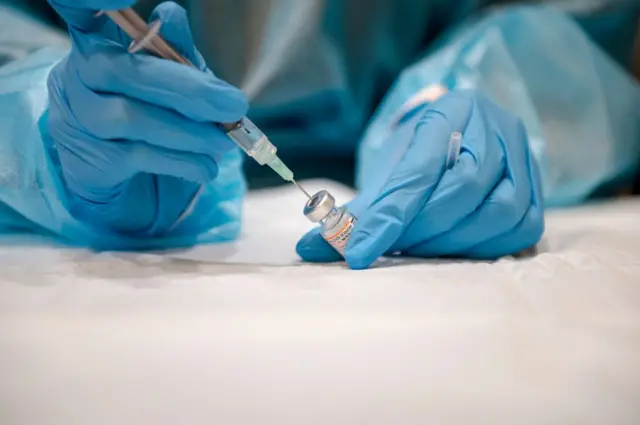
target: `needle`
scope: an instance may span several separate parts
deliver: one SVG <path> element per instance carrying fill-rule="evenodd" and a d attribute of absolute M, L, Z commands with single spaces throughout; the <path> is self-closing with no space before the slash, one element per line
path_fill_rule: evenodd
<path fill-rule="evenodd" d="M 311 198 L 311 197 L 306 190 L 301 187 L 295 180 L 292 180 L 293 184 L 297 186 L 310 200 Z"/>

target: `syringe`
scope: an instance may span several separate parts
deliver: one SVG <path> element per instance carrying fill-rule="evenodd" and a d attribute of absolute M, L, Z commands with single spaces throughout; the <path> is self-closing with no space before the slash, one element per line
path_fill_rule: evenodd
<path fill-rule="evenodd" d="M 309 194 L 294 180 L 294 173 L 277 157 L 277 149 L 260 129 L 252 122 L 246 116 L 236 123 L 217 123 L 235 143 L 248 155 L 261 165 L 267 165 L 286 181 L 294 183 L 308 198 Z M 157 21 L 150 26 L 131 8 L 103 12 L 128 35 L 134 40 L 129 47 L 129 52 L 134 53 L 143 49 L 159 57 L 181 63 L 188 66 L 195 67 L 190 61 L 175 50 L 160 36 L 159 32 L 161 23 Z"/>

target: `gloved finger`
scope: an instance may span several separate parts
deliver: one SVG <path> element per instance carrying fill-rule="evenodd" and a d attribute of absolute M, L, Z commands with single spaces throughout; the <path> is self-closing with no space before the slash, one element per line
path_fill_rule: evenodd
<path fill-rule="evenodd" d="M 478 102 L 489 120 L 498 120 L 500 125 L 491 125 L 498 133 L 488 141 L 498 150 L 506 153 L 506 167 L 500 170 L 502 178 L 500 182 L 479 208 L 452 229 L 429 241 L 409 250 L 409 254 L 424 256 L 461 254 L 479 243 L 511 230 L 519 223 L 531 204 L 532 190 L 527 160 L 528 140 L 525 129 L 520 120 L 504 111 L 483 96 L 477 95 Z"/>
<path fill-rule="evenodd" d="M 173 110 L 193 120 L 201 122 L 234 122 L 246 115 L 248 104 L 246 97 L 241 91 L 217 78 L 210 73 L 164 59 L 142 54 L 132 55 L 122 47 L 99 36 L 91 34 L 82 34 L 77 32 L 71 32 L 74 42 L 74 48 L 70 56 L 70 63 L 80 80 L 93 91 L 118 94 Z"/>
<path fill-rule="evenodd" d="M 369 167 L 377 171 L 368 175 L 366 181 L 358 195 L 351 203 L 352 212 L 362 212 L 374 201 L 382 190 L 392 174 L 398 165 L 403 159 L 410 146 L 415 142 L 414 138 L 416 129 L 429 109 L 431 105 L 423 105 L 403 117 L 400 124 L 396 125 L 391 133 L 387 137 L 374 157 L 369 161 L 374 163 Z"/>
<path fill-rule="evenodd" d="M 505 255 L 517 253 L 534 245 L 539 242 L 544 233 L 544 203 L 542 193 L 542 188 L 541 179 L 537 163 L 528 149 L 526 155 L 527 168 L 529 172 L 529 178 L 531 182 L 531 202 L 525 215 L 515 227 L 492 239 L 479 243 L 464 253 L 464 255 L 471 258 L 486 259 L 494 259 Z"/>
<path fill-rule="evenodd" d="M 350 267 L 357 269 L 366 268 L 387 251 L 397 239 L 429 198 L 444 173 L 449 140 L 452 132 L 461 131 L 467 126 L 471 107 L 470 97 L 465 93 L 450 93 L 440 99 L 427 109 L 416 128 L 410 144 L 403 157 L 396 166 L 376 199 L 358 218 L 346 250 L 346 259 Z"/>
<path fill-rule="evenodd" d="M 444 174 L 430 198 L 391 248 L 392 252 L 409 250 L 413 247 L 451 230 L 477 209 L 500 181 L 504 172 L 506 161 L 502 146 L 487 128 L 484 110 L 479 106 L 475 96 L 471 100 L 472 107 L 468 124 L 463 134 L 462 147 L 458 162 Z"/>
<path fill-rule="evenodd" d="M 467 152 L 463 152 L 457 165 L 445 174 L 432 196 L 398 240 L 392 247 L 391 251 L 401 251 L 407 253 L 413 253 L 416 246 L 422 246 L 427 242 L 448 233 L 461 223 L 466 221 L 483 203 L 494 188 L 501 180 L 501 172 L 505 169 L 500 164 L 490 167 L 483 167 Z M 501 160 L 501 154 L 492 159 Z"/>
<path fill-rule="evenodd" d="M 296 252 L 304 261 L 313 262 L 319 262 L 326 263 L 340 261 L 342 260 L 341 255 L 334 249 L 330 246 L 322 236 L 320 227 L 316 227 L 304 235 L 299 241 L 296 246 Z"/>
<path fill-rule="evenodd" d="M 68 25 L 84 32 L 96 31 L 102 28 L 109 19 L 105 16 L 96 17 L 97 12 L 104 10 L 117 10 L 131 7 L 135 4 L 135 0 L 84 0 L 80 2 L 76 0 L 49 0 L 49 3 Z"/>
<path fill-rule="evenodd" d="M 480 207 L 452 229 L 422 243 L 417 244 L 406 250 L 407 255 L 421 257 L 446 256 L 465 252 L 480 241 L 484 241 L 509 230 L 521 219 L 513 214 L 514 207 L 510 205 L 514 197 L 514 189 L 508 180 L 502 180 Z"/>
<path fill-rule="evenodd" d="M 100 139 L 107 140 L 130 140 L 141 141 L 164 148 L 207 155 L 216 160 L 235 147 L 234 143 L 216 126 L 211 123 L 196 122 L 170 110 L 122 96 L 105 93 L 96 93 L 88 89 L 80 82 L 75 79 L 68 79 L 65 83 L 68 110 L 87 132 Z"/>
<path fill-rule="evenodd" d="M 534 203 L 530 207 L 523 218 L 517 226 L 492 239 L 479 244 L 465 252 L 464 256 L 469 258 L 493 260 L 506 255 L 511 255 L 533 246 L 539 242 L 544 232 L 543 208 L 538 204 Z"/>
<path fill-rule="evenodd" d="M 134 173 L 143 172 L 153 174 L 173 176 L 189 181 L 200 183 L 207 183 L 215 179 L 218 173 L 218 165 L 213 159 L 205 155 L 185 152 L 180 152 L 151 145 L 141 142 L 107 142 L 110 143 L 117 143 L 120 147 L 122 153 L 121 157 L 125 163 L 126 167 Z"/>
<path fill-rule="evenodd" d="M 165 1 L 156 7 L 153 11 L 149 19 L 150 22 L 161 21 L 160 34 L 167 42 L 196 66 L 200 71 L 205 71 L 206 65 L 204 60 L 195 47 L 192 34 L 190 27 L 186 10 L 182 7 L 172 1 Z"/>
<path fill-rule="evenodd" d="M 107 202 L 113 195 L 113 188 L 125 182 L 135 175 L 142 172 L 172 176 L 198 183 L 206 183 L 217 177 L 218 167 L 215 161 L 206 155 L 178 152 L 149 145 L 143 142 L 125 141 L 104 141 L 88 135 L 74 125 L 66 124 L 51 127 L 53 137 L 58 141 L 57 146 L 67 187 L 73 192 L 84 198 L 97 202 Z"/>

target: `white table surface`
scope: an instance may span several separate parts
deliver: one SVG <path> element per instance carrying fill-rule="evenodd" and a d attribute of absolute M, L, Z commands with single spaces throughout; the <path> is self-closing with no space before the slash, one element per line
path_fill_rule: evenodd
<path fill-rule="evenodd" d="M 435 424 L 636 425 L 640 423 L 640 200 L 620 201 L 549 213 L 546 235 L 537 256 L 521 259 L 506 258 L 495 263 L 411 261 L 365 271 L 349 271 L 342 264 L 308 265 L 298 262 L 293 247 L 301 232 L 311 227 L 299 213 L 304 200 L 292 189 L 251 193 L 246 209 L 246 236 L 234 246 L 212 246 L 166 255 L 93 253 L 22 242 L 0 246 L 0 425 L 130 425 L 138 424 L 243 425 L 248 424 L 415 425 Z M 327 186 L 343 200 L 348 200 L 349 191 L 326 182 L 309 182 L 311 189 Z"/>

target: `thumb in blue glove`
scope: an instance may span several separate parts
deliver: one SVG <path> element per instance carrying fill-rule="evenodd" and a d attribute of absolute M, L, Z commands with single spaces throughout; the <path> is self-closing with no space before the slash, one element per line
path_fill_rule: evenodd
<path fill-rule="evenodd" d="M 423 257 L 453 256 L 467 258 L 492 259 L 528 248 L 540 240 L 544 229 L 543 210 L 538 167 L 530 152 L 526 132 L 520 120 L 473 90 L 449 93 L 419 113 L 416 120 L 406 121 L 392 136 L 388 146 L 393 150 L 378 159 L 378 176 L 373 176 L 349 208 L 358 219 L 346 249 L 346 259 L 350 267 L 360 269 L 368 267 L 381 255 L 397 252 L 410 256 Z M 307 261 L 337 261 L 340 257 L 324 242 L 316 229 L 303 237 L 297 247 L 298 254 Z M 462 132 L 463 138 L 460 160 L 449 171 L 445 168 L 450 137 L 453 132 Z"/>

